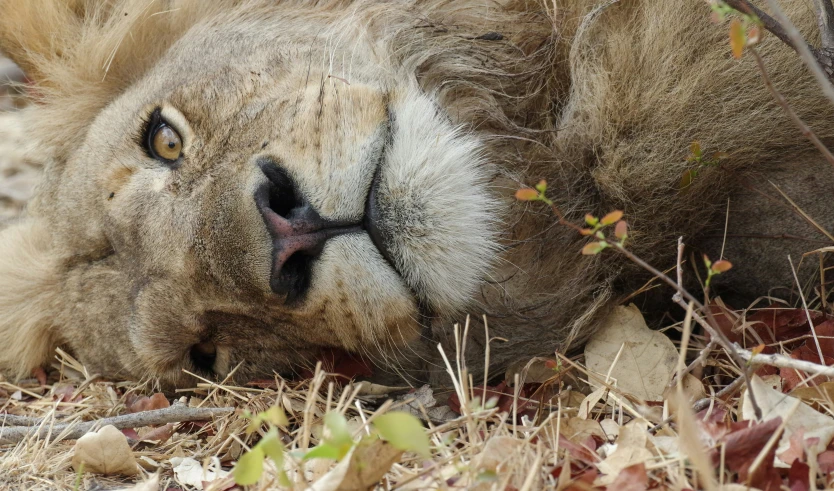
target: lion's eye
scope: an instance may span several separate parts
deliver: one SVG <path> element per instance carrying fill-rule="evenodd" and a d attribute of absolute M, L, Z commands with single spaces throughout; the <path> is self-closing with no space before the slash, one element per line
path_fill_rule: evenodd
<path fill-rule="evenodd" d="M 173 162 L 179 159 L 182 153 L 182 141 L 180 135 L 172 128 L 166 124 L 160 124 L 153 132 L 150 138 L 150 150 L 154 153 L 157 158 Z"/>
<path fill-rule="evenodd" d="M 149 156 L 162 162 L 172 167 L 176 167 L 178 162 L 182 155 L 183 149 L 183 141 L 181 136 L 177 130 L 162 117 L 161 113 L 161 109 L 157 108 L 150 115 L 145 125 L 143 140 L 144 146 Z"/>

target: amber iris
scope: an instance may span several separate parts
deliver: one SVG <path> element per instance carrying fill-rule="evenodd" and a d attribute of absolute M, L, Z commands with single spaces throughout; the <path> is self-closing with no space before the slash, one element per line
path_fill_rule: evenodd
<path fill-rule="evenodd" d="M 161 125 L 156 130 L 151 140 L 152 148 L 153 152 L 160 158 L 170 161 L 175 161 L 179 159 L 182 153 L 182 141 L 180 135 L 171 127 L 167 125 Z"/>

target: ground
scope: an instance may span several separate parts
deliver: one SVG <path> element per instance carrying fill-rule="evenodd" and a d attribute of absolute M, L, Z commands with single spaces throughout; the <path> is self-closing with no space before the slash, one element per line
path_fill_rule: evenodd
<path fill-rule="evenodd" d="M 557 353 L 481 382 L 466 375 L 466 360 L 447 352 L 452 387 L 384 387 L 359 381 L 370 369 L 360 360 L 335 355 L 307 377 L 299 380 L 256 380 L 242 387 L 195 378 L 193 387 L 178 394 L 157 394 L 149 384 L 101 380 L 66 353 L 58 351 L 51 368 L 20 381 L 0 380 L 0 487 L 0 489 L 232 489 L 239 482 L 257 482 L 250 489 L 588 489 L 634 490 L 653 489 L 819 489 L 833 485 L 834 457 L 833 376 L 834 332 L 830 306 L 819 301 L 774 304 L 745 312 L 733 310 L 713 300 L 714 322 L 746 361 L 732 362 L 724 343 L 712 342 L 692 316 L 658 331 L 649 330 L 636 307 L 621 306 L 578 358 Z M 0 119 L 0 227 L 22 213 L 40 171 L 35 157 L 28 157 L 14 94 L 2 92 Z M 119 429 L 94 432 L 109 422 Z"/>

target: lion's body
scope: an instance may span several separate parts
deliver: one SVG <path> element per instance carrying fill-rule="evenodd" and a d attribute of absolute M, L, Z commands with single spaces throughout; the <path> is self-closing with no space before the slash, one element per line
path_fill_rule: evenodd
<path fill-rule="evenodd" d="M 621 1 L 600 9 L 584 0 L 486 2 L 447 0 L 327 2 L 303 1 L 7 1 L 2 5 L 0 45 L 37 83 L 27 127 L 47 161 L 44 181 L 25 217 L 0 234 L 0 369 L 21 374 L 47 361 L 54 347 L 65 346 L 92 370 L 113 377 L 160 377 L 165 384 L 185 385 L 184 368 L 222 377 L 241 362 L 237 377 L 286 369 L 310 359 L 323 346 L 391 357 L 380 365 L 430 353 L 437 342 L 448 343 L 452 323 L 469 314 L 489 316 L 490 334 L 507 340 L 492 347 L 495 364 L 565 348 L 590 336 L 596 319 L 646 277 L 618 256 L 579 257 L 583 238 L 556 223 L 546 208 L 512 199 L 516 188 L 547 178 L 550 196 L 571 219 L 622 208 L 632 228 L 628 246 L 647 261 L 670 264 L 679 234 L 719 256 L 728 198 L 731 220 L 726 253 L 747 275 L 735 289 L 745 298 L 787 281 L 783 252 L 801 253 L 826 238 L 793 213 L 749 190 L 749 183 L 778 178 L 789 193 L 830 185 L 834 172 L 773 102 L 752 60 L 731 58 L 725 28 L 708 23 L 709 8 L 697 0 Z M 834 138 L 833 109 L 792 51 L 768 37 L 760 48 L 776 87 L 825 142 Z M 143 149 L 143 130 L 157 113 L 183 137 L 182 158 L 168 165 Z M 704 169 L 685 192 L 679 188 L 692 140 L 709 152 L 727 152 L 719 168 Z M 824 228 L 834 225 L 834 214 L 825 197 L 793 195 Z M 320 238 L 313 258 L 294 269 L 290 255 Z M 796 22 L 812 27 L 812 13 L 790 1 Z M 484 350 L 482 330 L 473 328 L 472 353 Z M 751 236 L 800 234 L 811 242 Z M 758 266 L 761 256 L 779 265 Z"/>

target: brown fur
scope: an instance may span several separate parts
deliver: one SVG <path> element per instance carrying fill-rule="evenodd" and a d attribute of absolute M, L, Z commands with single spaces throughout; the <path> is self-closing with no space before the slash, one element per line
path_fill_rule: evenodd
<path fill-rule="evenodd" d="M 748 184 L 776 177 L 795 192 L 813 167 L 818 182 L 832 183 L 834 173 L 794 128 L 764 88 L 752 60 L 730 57 L 725 26 L 711 25 L 708 6 L 695 0 L 624 0 L 596 11 L 591 0 L 505 1 L 417 0 L 411 3 L 283 1 L 8 0 L 0 3 L 0 45 L 37 83 L 28 123 L 48 161 L 45 181 L 22 223 L 0 233 L 0 288 L 0 334 L 9 340 L 0 351 L 0 368 L 19 375 L 46 361 L 54 346 L 63 345 L 95 370 L 114 377 L 157 377 L 169 385 L 187 384 L 182 368 L 195 369 L 187 349 L 208 338 L 219 347 L 212 371 L 221 376 L 241 362 L 240 377 L 285 369 L 310 358 L 323 345 L 381 355 L 381 366 L 433 357 L 437 341 L 450 345 L 450 325 L 468 313 L 489 315 L 491 335 L 506 339 L 492 348 L 496 365 L 583 342 L 593 331 L 596 319 L 646 277 L 618 256 L 579 257 L 582 239 L 561 226 L 539 205 L 513 202 L 517 186 L 547 178 L 551 196 L 571 219 L 623 208 L 632 228 L 630 248 L 659 267 L 670 263 L 679 234 L 718 255 L 709 237 L 722 227 L 728 197 L 734 224 L 814 235 L 793 213 L 782 214 L 778 225 L 766 221 L 771 205 L 748 198 Z M 263 153 L 278 157 L 324 216 L 357 218 L 370 177 L 360 164 L 385 117 L 385 107 L 414 109 L 397 130 L 418 140 L 411 153 L 427 152 L 424 167 L 401 163 L 402 178 L 387 176 L 381 228 L 396 252 L 399 276 L 362 237 L 348 238 L 325 249 L 307 302 L 285 307 L 268 289 L 269 241 L 250 194 L 261 175 L 249 161 Z M 776 86 L 824 141 L 834 138 L 833 110 L 792 51 L 766 35 L 760 49 Z M 135 147 L 131 133 L 151 105 L 182 115 L 187 161 L 171 175 L 157 170 Z M 726 252 L 735 263 L 757 264 L 744 250 L 775 258 L 808 250 L 807 244 L 731 239 Z M 678 185 L 692 140 L 699 140 L 707 152 L 728 152 L 720 168 L 705 170 L 685 194 Z M 754 266 L 726 291 L 754 295 L 791 279 Z M 809 199 L 807 204 L 823 226 L 834 226 L 834 215 L 824 199 Z M 786 3 L 800 26 L 814 27 L 812 13 L 799 1 Z M 412 341 L 421 329 L 420 306 L 434 313 L 422 343 Z M 474 328 L 470 360 L 480 359 L 485 338 Z M 421 136 L 420 117 L 437 125 L 437 139 Z M 457 165 L 441 163 L 444 156 L 470 148 Z M 430 98 L 442 109 L 443 116 L 430 115 Z M 488 270 L 485 255 L 499 256 Z M 757 292 L 743 287 L 753 276 Z M 450 166 L 433 176 L 431 166 Z"/>

